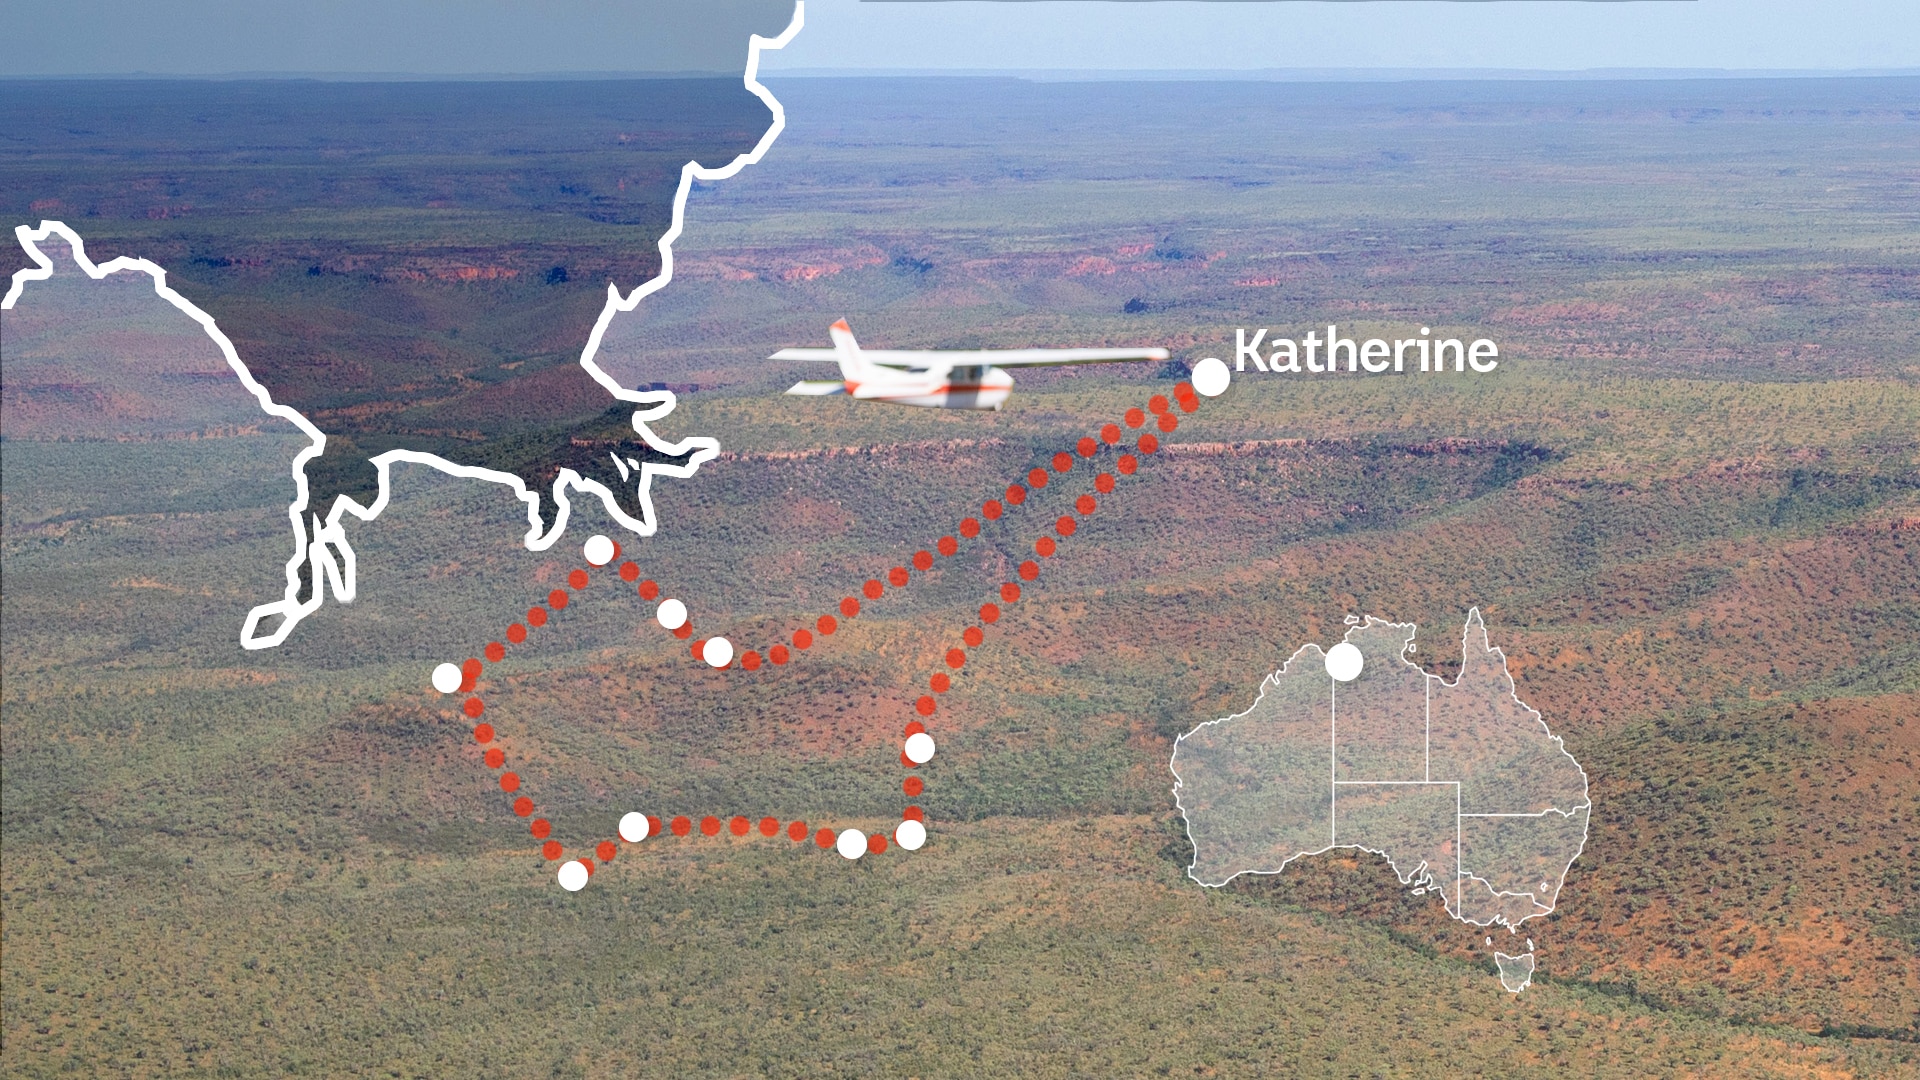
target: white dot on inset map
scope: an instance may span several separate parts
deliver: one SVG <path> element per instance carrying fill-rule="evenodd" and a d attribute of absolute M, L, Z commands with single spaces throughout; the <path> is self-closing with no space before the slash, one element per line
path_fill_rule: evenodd
<path fill-rule="evenodd" d="M 726 637 L 714 637 L 703 644 L 702 657 L 714 668 L 725 668 L 730 662 L 734 654 L 733 646 Z"/>
<path fill-rule="evenodd" d="M 684 603 L 676 599 L 670 598 L 659 603 L 656 616 L 661 626 L 669 630 L 675 630 L 687 622 L 688 612 Z"/>
<path fill-rule="evenodd" d="M 579 860 L 570 860 L 559 868 L 557 875 L 558 883 L 565 889 L 571 892 L 580 891 L 587 883 L 590 874 Z"/>
<path fill-rule="evenodd" d="M 856 860 L 866 853 L 868 846 L 867 836 L 859 830 L 850 828 L 841 832 L 836 842 L 838 853 L 848 860 Z"/>
<path fill-rule="evenodd" d="M 1231 375 L 1225 364 L 1217 358 L 1209 357 L 1201 360 L 1193 366 L 1191 381 L 1196 392 L 1207 397 L 1216 397 L 1228 390 L 1231 380 Z"/>
<path fill-rule="evenodd" d="M 1364 664 L 1364 657 L 1358 647 L 1349 642 L 1342 642 L 1333 646 L 1327 653 L 1325 662 L 1326 670 L 1331 677 L 1340 682 L 1351 682 L 1360 674 Z"/>
<path fill-rule="evenodd" d="M 906 739 L 903 750 L 908 759 L 916 764 L 923 764 L 931 759 L 936 749 L 934 739 L 926 732 L 917 732 Z"/>
<path fill-rule="evenodd" d="M 927 836 L 924 825 L 918 820 L 907 819 L 902 821 L 895 829 L 894 840 L 902 848 L 910 851 L 920 849 L 925 843 Z"/>
<path fill-rule="evenodd" d="M 640 842 L 650 834 L 650 823 L 646 815 L 638 812 L 631 812 L 624 815 L 619 822 L 619 832 L 623 840 L 630 842 Z"/>
<path fill-rule="evenodd" d="M 588 539 L 583 546 L 583 556 L 590 565 L 602 566 L 611 561 L 614 556 L 615 548 L 613 541 L 605 536 L 596 534 Z"/>
<path fill-rule="evenodd" d="M 432 672 L 431 683 L 439 693 L 448 694 L 458 691 L 464 680 L 464 676 L 460 667 L 451 663 L 440 663 Z"/>

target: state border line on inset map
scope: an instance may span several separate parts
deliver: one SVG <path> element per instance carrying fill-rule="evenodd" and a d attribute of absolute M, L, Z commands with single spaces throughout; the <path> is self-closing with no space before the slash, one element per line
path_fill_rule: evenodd
<path fill-rule="evenodd" d="M 1570 809 L 1561 804 L 1530 812 L 1465 812 L 1463 780 L 1432 780 L 1435 688 L 1458 688 L 1466 676 L 1465 668 L 1452 682 L 1412 664 L 1402 652 L 1397 662 L 1419 671 L 1423 678 L 1423 779 L 1340 779 L 1340 685 L 1361 673 L 1360 652 L 1346 639 L 1325 651 L 1316 642 L 1303 645 L 1263 681 L 1254 703 L 1240 713 L 1201 723 L 1177 739 L 1172 769 L 1176 779 L 1174 791 L 1195 854 L 1187 875 L 1203 887 L 1220 887 L 1243 874 L 1274 875 L 1281 873 L 1296 860 L 1339 849 L 1364 851 L 1384 856 L 1404 884 L 1452 898 L 1448 914 L 1464 924 L 1480 927 L 1503 925 L 1515 933 L 1525 920 L 1552 914 L 1569 872 L 1590 839 L 1593 803 L 1590 779 L 1584 766 L 1566 750 L 1563 736 L 1555 735 L 1537 710 L 1520 699 L 1503 648 L 1491 644 L 1478 606 L 1468 610 L 1463 646 L 1471 649 L 1474 631 L 1480 632 L 1480 649 L 1498 661 L 1507 699 L 1538 727 L 1538 732 L 1579 773 L 1581 796 Z M 1329 680 L 1327 704 L 1328 789 L 1327 846 L 1307 851 L 1304 845 L 1281 859 L 1276 867 L 1243 866 L 1214 880 L 1200 877 L 1201 845 L 1195 837 L 1193 810 L 1181 798 L 1190 781 L 1179 769 L 1180 745 L 1208 729 L 1248 717 L 1260 706 L 1270 685 L 1294 672 L 1294 664 L 1310 654 L 1322 658 Z M 1404 876 L 1394 853 L 1356 841 L 1343 841 L 1339 813 L 1339 788 L 1371 786 L 1454 787 L 1454 885 L 1450 891 L 1433 879 L 1432 864 L 1423 858 Z M 1508 890 L 1468 868 L 1464 836 L 1466 819 L 1522 819 L 1541 821 L 1555 816 L 1568 820 L 1582 818 L 1582 834 L 1560 871 L 1558 884 L 1543 879 L 1538 890 Z M 1537 908 L 1514 921 L 1498 910 L 1482 919 L 1465 913 L 1464 885 L 1469 881 L 1483 885 L 1494 900 L 1525 897 Z M 1403 626 L 1411 632 L 1414 624 L 1394 624 L 1369 616 L 1364 626 Z M 1351 666 L 1335 663 L 1341 648 L 1352 649 Z M 1349 638 L 1359 620 L 1349 617 Z"/>

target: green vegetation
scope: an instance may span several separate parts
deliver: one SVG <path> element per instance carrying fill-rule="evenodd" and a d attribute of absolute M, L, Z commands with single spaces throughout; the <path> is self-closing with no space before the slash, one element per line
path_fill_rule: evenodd
<path fill-rule="evenodd" d="M 1916 845 L 1920 843 L 1920 414 L 1911 233 L 1888 228 L 1914 150 L 1894 135 L 1911 81 L 1457 87 L 1438 106 L 1390 88 L 1050 86 L 943 81 L 782 86 L 795 126 L 766 165 L 697 195 L 680 280 L 608 347 L 630 381 L 697 382 L 668 427 L 717 436 L 730 455 L 656 491 L 662 534 L 621 543 L 710 632 L 763 650 L 941 533 L 1015 476 L 1168 383 L 1152 369 L 1025 376 L 1006 413 L 962 416 L 769 394 L 797 376 L 756 359 L 846 313 L 872 345 L 1165 340 L 1204 356 L 1241 325 L 1442 321 L 1498 337 L 1513 363 L 1477 380 L 1240 378 L 1090 517 L 957 676 L 936 717 L 927 849 L 850 863 L 784 839 L 657 840 L 625 851 L 579 895 L 563 894 L 426 669 L 473 653 L 560 581 L 602 512 L 578 503 L 567 541 L 547 554 L 524 551 L 525 508 L 502 490 L 403 467 L 384 518 L 352 527 L 363 596 L 313 615 L 280 650 L 242 653 L 240 619 L 284 586 L 288 442 L 276 434 L 111 443 L 44 420 L 14 376 L 24 340 L 48 363 L 30 289 L 8 321 L 0 708 L 0 1071 L 8 1075 L 789 1076 L 1912 1075 L 1919 1062 Z M 1261 678 L 1304 640 L 1333 641 L 1350 613 L 1420 622 L 1420 664 L 1451 677 L 1461 615 L 1478 604 L 1521 687 L 1593 778 L 1594 830 L 1551 918 L 1526 923 L 1542 968 L 1520 997 L 1500 990 L 1484 940 L 1369 859 L 1321 858 L 1216 891 L 1194 886 L 1165 767 L 1174 734 L 1246 707 Z M 878 829 L 900 811 L 896 733 L 973 610 L 1086 484 L 1077 470 L 778 673 L 705 672 L 607 575 L 481 684 L 510 760 L 570 850 L 610 835 L 620 812 L 751 814 Z M 218 416 L 208 390 L 192 430 L 248 415 L 237 390 Z"/>

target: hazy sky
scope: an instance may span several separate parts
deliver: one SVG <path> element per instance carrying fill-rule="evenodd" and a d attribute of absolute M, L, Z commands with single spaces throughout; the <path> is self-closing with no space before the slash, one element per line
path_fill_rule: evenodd
<path fill-rule="evenodd" d="M 1571 69 L 1637 67 L 1801 69 L 1920 68 L 1920 4 L 1912 0 L 1698 0 L 1694 2 L 1584 3 L 1544 0 L 1506 2 L 1250 3 L 862 3 L 857 0 L 808 0 L 808 28 L 783 55 L 768 58 L 767 68 L 907 67 L 1064 69 L 1433 68 Z"/>
<path fill-rule="evenodd" d="M 587 71 L 704 71 L 740 73 L 751 32 L 777 36 L 793 17 L 793 0 L 0 0 L 0 74 L 220 74 L 240 72 L 461 74 Z"/>
<path fill-rule="evenodd" d="M 1697 0 L 1690 2 L 1577 3 L 1560 0 L 1460 3 L 1391 0 L 1375 3 L 1155 3 L 1047 2 L 863 3 L 856 0 L 809 0 L 808 27 L 784 54 L 770 54 L 767 69 L 1058 69 L 1479 68 L 1561 69 L 1661 67 L 1795 69 L 1920 68 L 1920 4 L 1910 0 Z M 743 61 L 748 27 L 772 34 L 784 26 L 790 8 L 781 0 L 542 0 L 179 0 L 0 0 L 0 25 L 9 44 L 0 58 L 0 74 L 307 72 L 517 73 L 677 69 L 722 70 Z"/>

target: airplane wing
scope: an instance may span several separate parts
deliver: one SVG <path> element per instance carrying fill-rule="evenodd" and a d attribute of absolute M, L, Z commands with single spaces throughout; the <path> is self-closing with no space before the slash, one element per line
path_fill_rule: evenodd
<path fill-rule="evenodd" d="M 1155 348 L 1117 348 L 974 350 L 887 350 L 862 348 L 860 356 L 870 363 L 892 368 L 949 370 L 955 367 L 984 365 L 1003 368 L 1142 361 L 1166 361 L 1170 355 L 1167 350 Z M 787 348 L 774 353 L 768 359 L 792 361 L 837 361 L 840 355 L 832 348 Z"/>
<path fill-rule="evenodd" d="M 832 396 L 846 393 L 844 381 L 835 381 L 800 381 L 784 393 L 789 395 L 808 396 Z"/>

